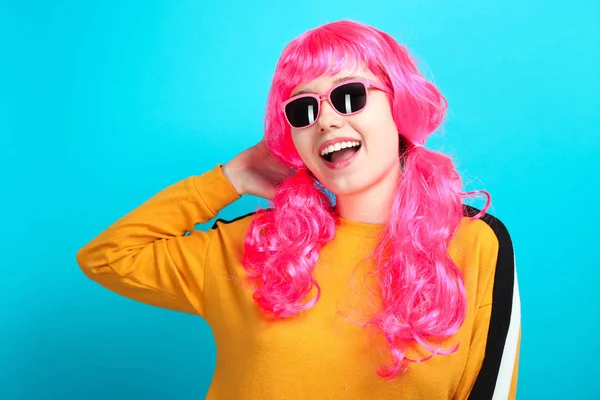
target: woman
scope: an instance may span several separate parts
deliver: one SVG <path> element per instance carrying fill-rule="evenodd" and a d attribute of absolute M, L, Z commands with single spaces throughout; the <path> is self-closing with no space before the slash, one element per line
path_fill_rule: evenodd
<path fill-rule="evenodd" d="M 449 157 L 422 147 L 427 137 L 441 125 L 446 108 L 445 98 L 418 71 L 405 48 L 376 28 L 349 21 L 338 21 L 307 32 L 286 46 L 276 67 L 267 105 L 264 140 L 222 165 L 169 186 L 111 226 L 78 252 L 78 263 L 87 276 L 119 294 L 151 305 L 199 315 L 211 325 L 217 346 L 217 364 L 208 399 L 503 399 L 515 397 L 520 329 L 520 311 L 511 239 L 502 223 L 488 214 L 463 205 L 462 182 Z M 194 231 L 194 226 L 216 217 L 219 211 L 246 193 L 272 200 L 272 207 L 228 222 L 219 220 L 210 231 Z"/>

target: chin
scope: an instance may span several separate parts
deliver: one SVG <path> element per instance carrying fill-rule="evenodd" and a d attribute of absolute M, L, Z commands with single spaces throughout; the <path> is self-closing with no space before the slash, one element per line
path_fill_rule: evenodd
<path fill-rule="evenodd" d="M 353 195 L 359 193 L 368 189 L 371 185 L 366 182 L 360 182 L 363 184 L 359 184 L 358 180 L 354 179 L 344 179 L 344 181 L 333 180 L 327 181 L 320 181 L 325 188 L 331 192 L 336 196 L 348 196 Z"/>

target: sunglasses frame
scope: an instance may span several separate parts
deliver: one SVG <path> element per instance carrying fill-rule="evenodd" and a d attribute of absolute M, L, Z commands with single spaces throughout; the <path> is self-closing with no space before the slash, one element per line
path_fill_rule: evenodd
<path fill-rule="evenodd" d="M 295 96 L 283 102 L 281 108 L 286 121 L 291 128 L 299 130 L 302 129 L 306 129 L 314 125 L 318 120 L 322 109 L 321 105 L 322 101 L 327 100 L 335 112 L 342 116 L 350 116 L 359 113 L 365 108 L 368 103 L 368 93 L 371 88 L 377 89 L 386 92 L 388 92 L 387 88 L 378 82 L 372 81 L 366 78 L 353 78 L 338 83 L 333 86 L 326 92 L 315 94 L 311 93 L 307 93 Z M 330 96 L 333 91 L 340 87 L 355 83 L 361 83 L 365 88 L 365 106 L 359 110 L 351 113 L 341 113 L 333 104 Z M 294 127 L 289 120 L 285 111 L 286 106 L 292 102 L 304 98 L 313 98 L 317 101 L 318 107 L 316 118 L 311 124 L 300 127 Z"/>

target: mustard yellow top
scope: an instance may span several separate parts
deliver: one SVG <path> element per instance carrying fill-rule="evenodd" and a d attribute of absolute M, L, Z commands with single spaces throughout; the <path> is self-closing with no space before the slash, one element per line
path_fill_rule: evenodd
<path fill-rule="evenodd" d="M 450 249 L 451 255 L 464 275 L 468 308 L 466 319 L 455 338 L 461 346 L 454 354 L 435 357 L 423 363 L 411 364 L 408 372 L 395 381 L 385 382 L 374 370 L 385 358 L 376 358 L 378 350 L 369 346 L 368 333 L 343 315 L 346 307 L 360 305 L 360 272 L 372 267 L 364 257 L 374 248 L 379 226 L 342 220 L 332 241 L 322 249 L 314 274 L 322 290 L 318 303 L 295 319 L 274 322 L 264 318 L 245 283 L 245 271 L 241 264 L 244 237 L 252 219 L 251 215 L 229 222 L 219 221 L 208 231 L 194 230 L 195 225 L 211 221 L 221 209 L 240 198 L 218 166 L 204 174 L 187 178 L 163 190 L 112 225 L 80 250 L 77 255 L 78 264 L 88 277 L 118 294 L 151 305 L 201 316 L 211 326 L 216 344 L 217 365 L 206 399 L 303 399 L 345 399 L 354 400 L 377 399 L 462 399 L 515 398 L 520 332 L 520 310 L 510 237 L 500 221 L 488 215 L 484 220 L 471 221 L 465 216 Z"/>

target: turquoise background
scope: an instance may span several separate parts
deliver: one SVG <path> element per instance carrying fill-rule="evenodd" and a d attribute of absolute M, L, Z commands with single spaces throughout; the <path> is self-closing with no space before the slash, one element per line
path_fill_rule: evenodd
<path fill-rule="evenodd" d="M 264 107 L 274 65 L 285 44 L 303 31 L 335 19 L 355 19 L 377 26 L 408 46 L 423 70 L 448 99 L 450 107 L 445 127 L 427 145 L 453 155 L 470 189 L 485 188 L 493 194 L 493 213 L 506 223 L 515 243 L 522 299 L 523 333 L 518 399 L 598 399 L 597 373 L 599 311 L 598 212 L 600 126 L 600 3 L 596 1 L 390 1 L 216 2 L 151 0 L 122 2 L 108 1 L 2 2 L 0 10 L 0 155 L 2 228 L 0 232 L 0 399 L 201 399 L 207 392 L 215 362 L 215 350 L 209 327 L 199 318 L 149 307 L 112 294 L 84 277 L 74 259 L 78 249 L 118 218 L 167 185 L 226 161 L 261 138 Z M 231 218 L 256 208 L 257 198 L 244 198 L 222 212 L 222 217 Z"/>

